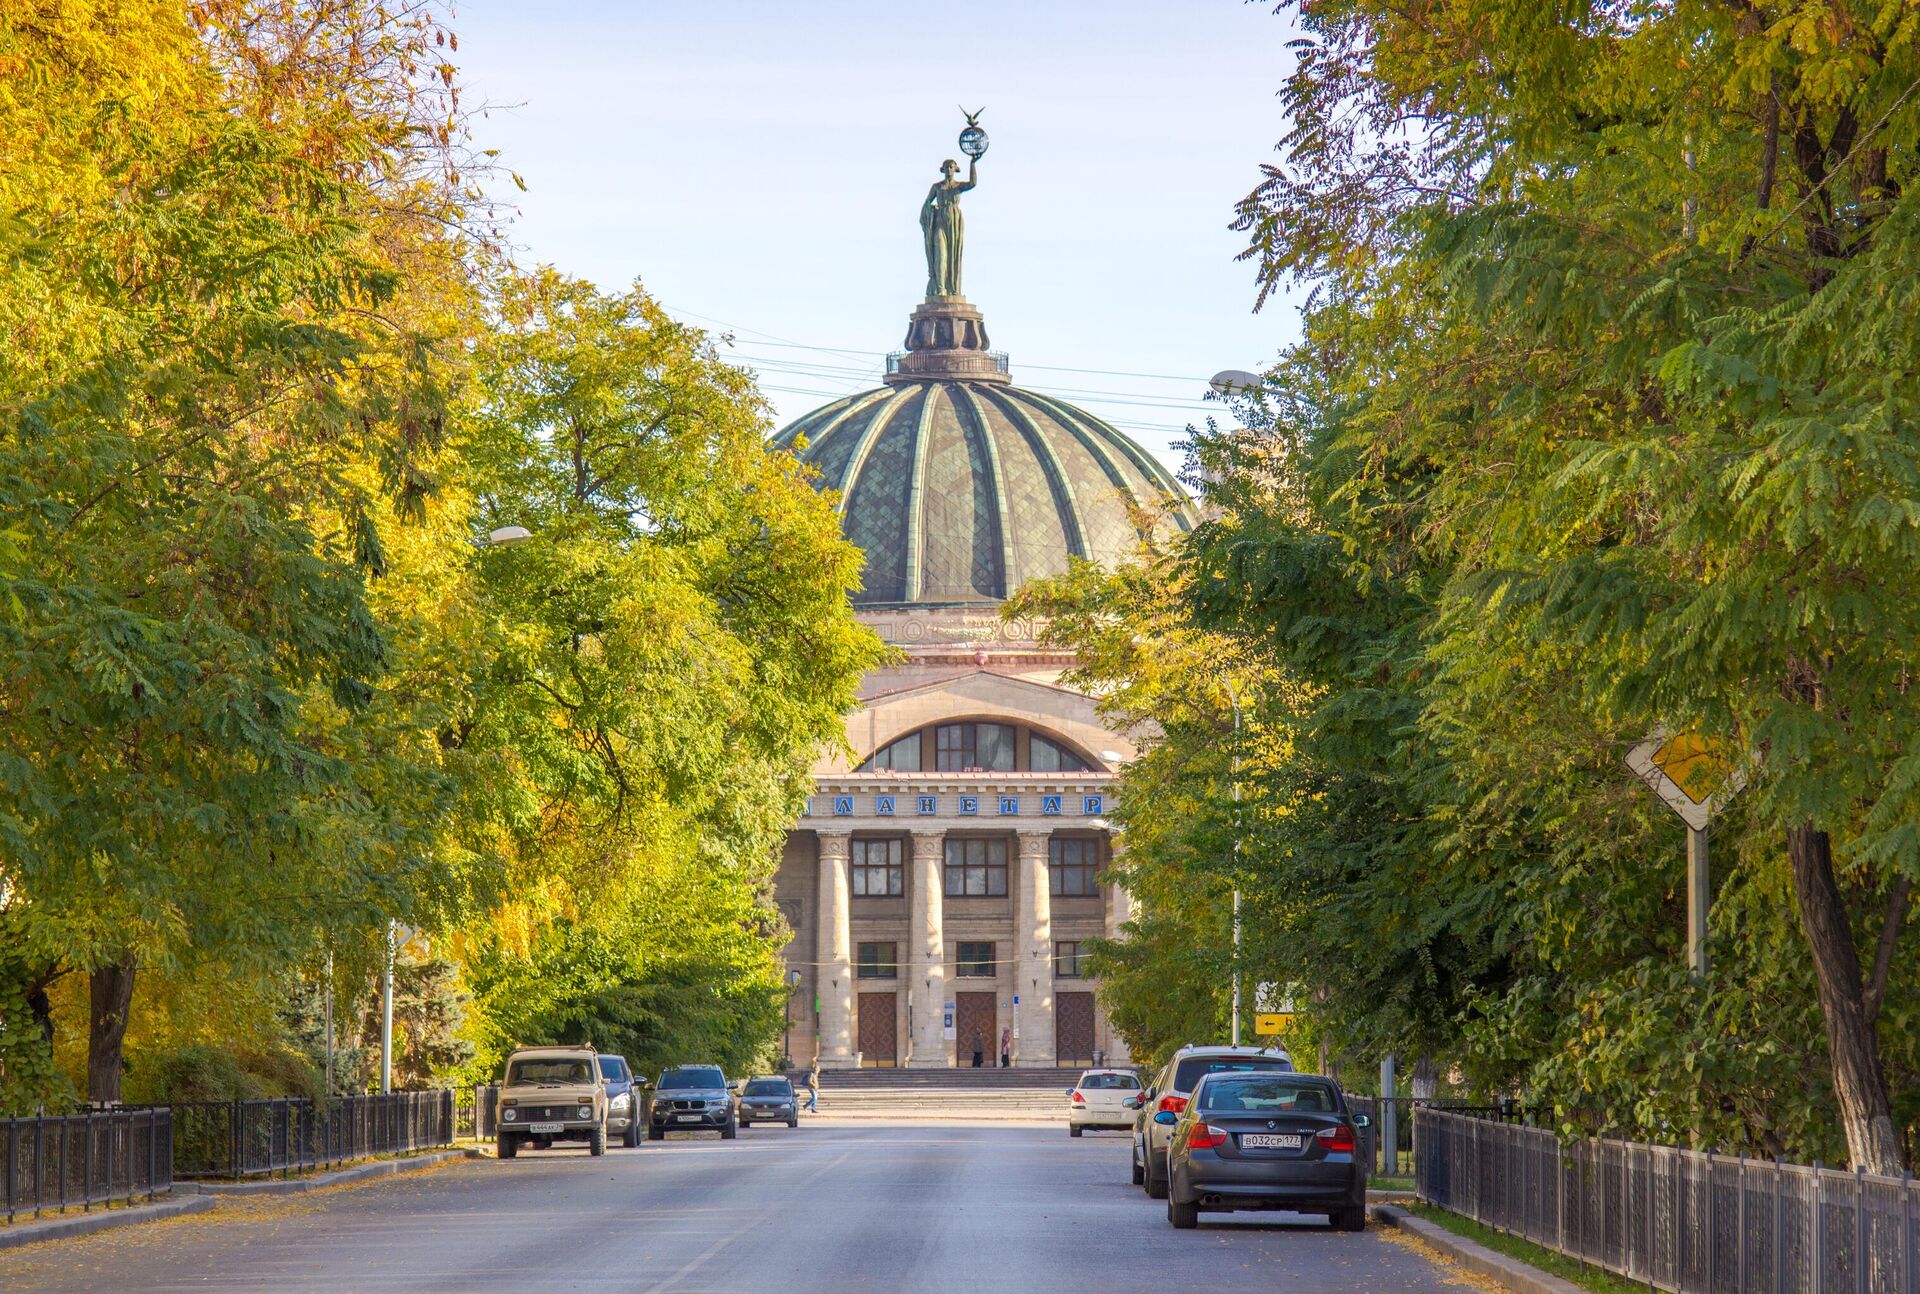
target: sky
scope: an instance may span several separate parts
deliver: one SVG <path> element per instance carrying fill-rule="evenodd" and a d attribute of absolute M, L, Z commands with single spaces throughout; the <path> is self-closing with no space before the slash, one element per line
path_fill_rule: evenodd
<path fill-rule="evenodd" d="M 617 290 L 637 279 L 676 317 L 733 336 L 733 357 L 756 371 L 781 425 L 840 395 L 878 385 L 885 352 L 899 348 L 926 281 L 918 207 L 955 147 L 965 104 L 991 136 L 976 189 L 966 195 L 965 295 L 983 311 L 994 348 L 1009 352 L 1015 383 L 1063 396 L 1115 424 L 1177 470 L 1184 428 L 1224 409 L 1204 400 L 1207 377 L 1222 369 L 1262 369 L 1299 334 L 1295 303 L 1277 299 L 1255 315 L 1252 265 L 1234 260 L 1245 239 L 1229 229 L 1235 202 L 1254 186 L 1286 126 L 1276 93 L 1289 67 L 1290 16 L 1242 0 L 974 0 L 791 0 L 465 1 L 453 24 L 477 142 L 525 180 L 512 235 L 522 257 Z"/>

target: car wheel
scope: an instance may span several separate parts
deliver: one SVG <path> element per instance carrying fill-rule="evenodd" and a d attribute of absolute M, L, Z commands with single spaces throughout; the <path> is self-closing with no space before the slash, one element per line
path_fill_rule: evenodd
<path fill-rule="evenodd" d="M 1367 1210 L 1363 1207 L 1351 1207 L 1340 1210 L 1332 1215 L 1331 1221 L 1339 1230 L 1347 1232 L 1360 1232 L 1365 1230 L 1367 1225 Z"/>
<path fill-rule="evenodd" d="M 1146 1172 L 1145 1188 L 1150 1199 L 1165 1199 L 1169 1197 L 1168 1183 L 1166 1178 L 1160 1174 L 1154 1172 L 1150 1160 Z"/>
<path fill-rule="evenodd" d="M 519 1138 L 517 1134 L 503 1131 L 497 1135 L 497 1158 L 502 1159 L 511 1159 L 517 1155 L 519 1146 Z"/>
<path fill-rule="evenodd" d="M 796 1112 L 788 1116 L 787 1125 L 791 1129 L 797 1129 L 799 1120 Z"/>
<path fill-rule="evenodd" d="M 1169 1197 L 1167 1201 L 1167 1215 L 1169 1221 L 1175 1229 L 1193 1229 L 1197 1227 L 1199 1209 L 1195 1203 L 1181 1203 Z"/>
<path fill-rule="evenodd" d="M 640 1144 L 641 1130 L 636 1119 L 630 1119 L 622 1134 L 621 1145 L 626 1148 L 635 1148 Z"/>
<path fill-rule="evenodd" d="M 604 1122 L 595 1126 L 589 1135 L 589 1153 L 593 1156 L 603 1156 L 606 1151 L 606 1128 Z"/>
<path fill-rule="evenodd" d="M 1071 1137 L 1078 1138 L 1082 1136 L 1083 1132 L 1083 1128 L 1079 1125 L 1070 1125 L 1069 1131 Z"/>
<path fill-rule="evenodd" d="M 654 1141 L 660 1141 L 664 1139 L 664 1127 L 650 1126 L 648 1132 L 648 1139 Z"/>
<path fill-rule="evenodd" d="M 722 1140 L 731 1140 L 737 1138 L 737 1127 L 732 1121 L 720 1128 Z"/>
<path fill-rule="evenodd" d="M 1136 1159 L 1131 1166 L 1131 1181 L 1133 1185 L 1139 1186 L 1144 1184 L 1144 1173 L 1142 1167 Z"/>

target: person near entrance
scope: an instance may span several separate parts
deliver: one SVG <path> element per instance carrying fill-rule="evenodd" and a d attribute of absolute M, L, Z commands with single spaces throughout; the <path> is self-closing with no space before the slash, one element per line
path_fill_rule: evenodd
<path fill-rule="evenodd" d="M 1000 1042 L 1000 1067 L 1005 1068 L 1010 1068 L 1010 1048 L 1011 1036 L 1010 1027 L 1003 1027 Z"/>
<path fill-rule="evenodd" d="M 817 1105 L 818 1093 L 816 1068 L 810 1067 L 805 1073 L 802 1081 L 807 1093 L 807 1100 L 806 1111 L 810 1113 L 817 1113 Z"/>
<path fill-rule="evenodd" d="M 973 1036 L 971 1045 L 972 1055 L 972 1068 L 983 1068 L 984 1052 L 984 1040 L 980 1034 L 976 1032 Z"/>

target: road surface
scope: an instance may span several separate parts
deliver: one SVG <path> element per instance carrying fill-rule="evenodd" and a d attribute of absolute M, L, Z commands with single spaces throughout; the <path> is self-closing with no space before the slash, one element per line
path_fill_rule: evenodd
<path fill-rule="evenodd" d="M 307 1195 L 222 1204 L 214 1213 L 0 1253 L 0 1287 L 11 1290 L 200 1291 L 672 1291 L 676 1294 L 803 1294 L 807 1292 L 1100 1291 L 1283 1289 L 1301 1294 L 1458 1294 L 1464 1284 L 1377 1229 L 1350 1235 L 1285 1215 L 1203 1215 L 1200 1231 L 1174 1232 L 1161 1205 L 1129 1184 L 1126 1135 L 1093 1133 L 1071 1140 L 1060 1124 L 837 1123 L 822 1118 L 799 1128 L 745 1129 L 735 1142 L 679 1137 L 591 1160 L 582 1150 L 527 1151 L 514 1161 L 479 1160 Z"/>

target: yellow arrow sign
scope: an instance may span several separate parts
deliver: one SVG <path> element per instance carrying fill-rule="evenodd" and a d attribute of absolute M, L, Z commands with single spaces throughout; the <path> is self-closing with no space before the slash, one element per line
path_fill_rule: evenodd
<path fill-rule="evenodd" d="M 1256 1033 L 1265 1036 L 1277 1035 L 1285 1031 L 1294 1018 L 1292 1013 L 1271 1012 L 1267 1013 L 1257 1013 L 1254 1018 L 1254 1028 Z"/>

